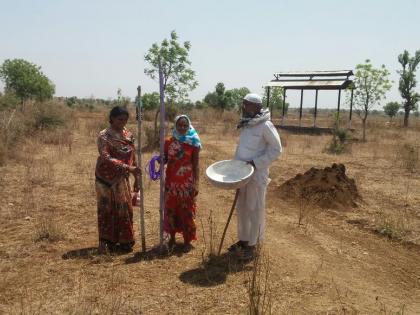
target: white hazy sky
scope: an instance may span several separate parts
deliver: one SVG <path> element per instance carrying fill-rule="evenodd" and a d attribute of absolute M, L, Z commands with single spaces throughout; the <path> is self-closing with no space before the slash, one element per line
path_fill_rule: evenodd
<path fill-rule="evenodd" d="M 386 65 L 395 83 L 386 101 L 400 100 L 397 88 L 399 67 L 397 56 L 406 48 L 411 54 L 420 49 L 420 0 L 318 0 L 271 0 L 267 1 L 233 0 L 218 1 L 168 0 L 139 1 L 127 0 L 116 1 L 100 0 L 41 0 L 37 1 L 9 0 L 0 0 L 0 63 L 6 59 L 23 58 L 41 66 L 44 73 L 56 84 L 56 96 L 115 98 L 119 87 L 124 95 L 134 98 L 137 85 L 142 85 L 144 92 L 158 91 L 158 84 L 143 74 L 145 66 L 144 55 L 153 43 L 169 37 L 171 30 L 176 30 L 182 41 L 189 40 L 192 45 L 190 57 L 199 82 L 199 87 L 190 94 L 190 98 L 195 101 L 203 98 L 207 92 L 212 91 L 217 82 L 224 82 L 227 88 L 232 88 L 245 86 L 256 92 L 261 92 L 261 86 L 272 78 L 273 72 L 303 70 L 329 70 L 354 69 L 355 65 L 369 58 L 375 66 Z M 326 107 L 335 106 L 337 96 L 332 92 L 320 92 L 320 100 Z M 304 106 L 312 106 L 313 98 L 306 97 Z M 298 102 L 298 97 L 291 92 L 290 102 Z"/>

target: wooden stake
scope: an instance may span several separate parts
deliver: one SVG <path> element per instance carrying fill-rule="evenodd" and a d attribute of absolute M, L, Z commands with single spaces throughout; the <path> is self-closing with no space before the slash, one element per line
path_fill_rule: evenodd
<path fill-rule="evenodd" d="M 142 158 L 141 154 L 142 138 L 141 128 L 142 122 L 142 111 L 141 90 L 141 86 L 138 86 L 137 89 L 138 93 L 137 94 L 136 115 L 137 121 L 137 159 L 138 166 L 142 171 Z M 145 231 L 144 208 L 144 200 L 143 179 L 143 175 L 142 172 L 139 176 L 140 200 L 140 231 L 142 252 L 146 252 Z"/>
<path fill-rule="evenodd" d="M 159 58 L 159 76 L 160 98 L 160 156 L 162 160 L 160 164 L 160 207 L 159 211 L 160 217 L 160 245 L 162 248 L 163 242 L 163 229 L 164 207 L 164 194 L 165 176 L 164 167 L 165 163 L 163 163 L 164 157 L 164 152 L 165 130 L 165 112 L 164 95 L 164 91 L 163 74 L 161 64 Z"/>

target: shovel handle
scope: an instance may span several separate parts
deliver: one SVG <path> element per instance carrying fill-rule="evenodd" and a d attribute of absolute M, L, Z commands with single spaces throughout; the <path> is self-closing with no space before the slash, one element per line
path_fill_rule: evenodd
<path fill-rule="evenodd" d="M 230 213 L 229 214 L 227 222 L 224 229 L 220 244 L 218 250 L 218 254 L 216 255 L 220 256 L 221 251 L 226 233 L 228 227 L 234 210 L 236 205 L 239 194 L 239 189 L 236 189 L 236 191 L 233 203 L 231 209 Z"/>

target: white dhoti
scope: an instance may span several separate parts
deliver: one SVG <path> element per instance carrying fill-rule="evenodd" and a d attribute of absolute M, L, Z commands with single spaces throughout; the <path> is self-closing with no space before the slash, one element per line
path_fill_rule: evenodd
<path fill-rule="evenodd" d="M 239 240 L 243 241 L 247 241 L 249 246 L 253 246 L 264 239 L 265 227 L 265 205 L 266 185 L 262 185 L 253 180 L 251 180 L 247 185 L 240 189 L 240 190 L 237 202 L 237 210 L 238 222 L 237 227 Z"/>

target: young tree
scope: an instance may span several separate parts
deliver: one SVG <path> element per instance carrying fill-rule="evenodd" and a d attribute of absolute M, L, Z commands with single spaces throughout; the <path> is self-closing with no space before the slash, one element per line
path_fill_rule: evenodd
<path fill-rule="evenodd" d="M 170 39 L 164 39 L 160 45 L 155 42 L 144 57 L 145 60 L 150 66 L 144 69 L 144 73 L 151 78 L 155 80 L 159 78 L 159 64 L 161 68 L 163 76 L 163 90 L 172 104 L 168 105 L 168 110 L 175 106 L 173 102 L 185 100 L 188 96 L 189 92 L 197 87 L 198 82 L 195 78 L 195 72 L 190 68 L 191 64 L 188 58 L 191 47 L 190 42 L 186 41 L 181 45 L 178 41 L 178 36 L 174 29 L 170 35 Z M 156 141 L 158 141 L 158 127 L 157 122 L 160 109 L 159 107 L 156 112 L 154 124 L 154 133 Z"/>
<path fill-rule="evenodd" d="M 420 51 L 416 51 L 415 55 L 410 58 L 408 51 L 404 49 L 404 52 L 398 56 L 398 61 L 402 66 L 402 70 L 396 71 L 400 74 L 399 85 L 399 90 L 402 97 L 404 99 L 403 106 L 405 114 L 404 117 L 404 126 L 407 127 L 408 125 L 410 111 L 415 110 L 416 106 L 420 99 L 420 94 L 415 92 L 414 89 L 417 83 L 415 74 L 417 67 L 420 62 Z"/>
<path fill-rule="evenodd" d="M 154 43 L 144 58 L 149 65 L 149 67 L 144 69 L 144 73 L 152 79 L 158 79 L 159 75 L 159 61 L 161 66 L 163 74 L 163 84 L 164 90 L 170 100 L 174 102 L 183 100 L 188 97 L 189 92 L 196 88 L 199 82 L 195 79 L 195 72 L 190 68 L 191 64 L 188 58 L 191 46 L 190 42 L 186 41 L 181 45 L 178 41 L 178 34 L 173 30 L 170 35 L 170 39 L 164 39 L 160 44 Z"/>
<path fill-rule="evenodd" d="M 364 64 L 358 64 L 356 67 L 354 82 L 355 87 L 353 100 L 356 111 L 362 119 L 363 135 L 362 140 L 366 142 L 366 123 L 369 112 L 374 105 L 378 104 L 380 100 L 384 98 L 386 93 L 391 87 L 391 82 L 389 79 L 389 72 L 383 64 L 380 68 L 374 68 L 370 61 L 371 60 L 366 60 Z"/>
<path fill-rule="evenodd" d="M 12 59 L 14 60 L 7 59 L 0 67 L 0 78 L 5 82 L 5 91 L 14 93 L 20 100 L 23 107 L 26 100 L 34 99 L 41 101 L 52 98 L 55 92 L 55 87 L 51 81 L 42 72 L 40 67 L 23 59 Z"/>
<path fill-rule="evenodd" d="M 390 121 L 392 121 L 392 118 L 396 116 L 398 112 L 401 107 L 399 103 L 397 102 L 388 102 L 384 107 L 383 105 L 383 109 L 386 115 L 390 117 Z"/>

